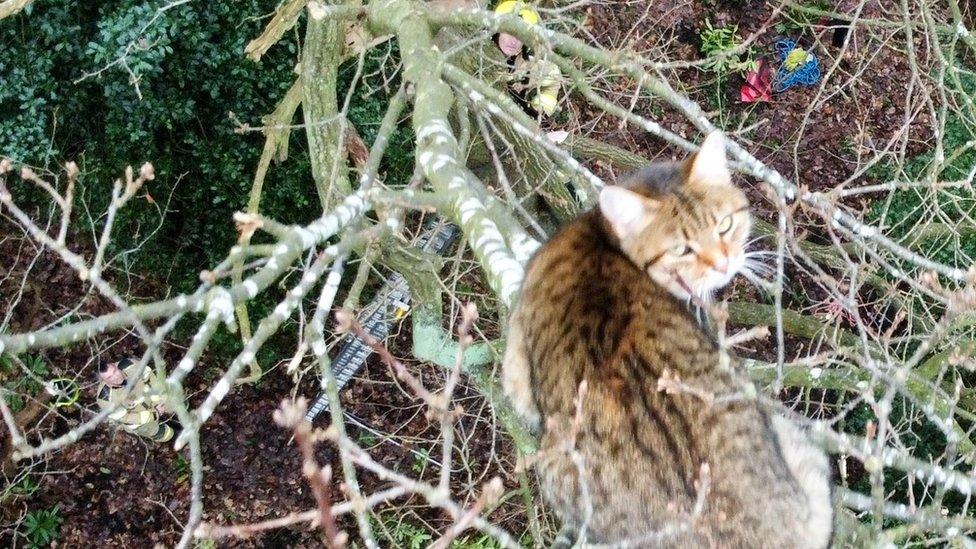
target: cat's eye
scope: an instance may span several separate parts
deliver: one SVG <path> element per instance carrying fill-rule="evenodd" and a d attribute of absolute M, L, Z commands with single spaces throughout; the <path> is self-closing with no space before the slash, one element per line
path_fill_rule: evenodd
<path fill-rule="evenodd" d="M 731 215 L 726 215 L 722 220 L 718 226 L 717 230 L 720 235 L 724 235 L 732 228 L 733 220 Z"/>
<path fill-rule="evenodd" d="M 690 247 L 685 244 L 678 244 L 673 246 L 669 249 L 669 253 L 675 256 L 681 256 L 686 255 L 691 252 Z"/>

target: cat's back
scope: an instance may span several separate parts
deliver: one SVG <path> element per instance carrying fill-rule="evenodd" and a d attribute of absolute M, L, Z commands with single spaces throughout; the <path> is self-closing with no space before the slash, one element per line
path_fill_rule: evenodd
<path fill-rule="evenodd" d="M 602 319 L 622 318 L 626 312 L 619 309 L 628 305 L 639 292 L 647 290 L 648 282 L 625 256 L 614 250 L 598 226 L 599 220 L 594 212 L 589 212 L 565 227 L 540 248 L 529 263 L 520 298 L 521 310 L 531 310 L 535 315 L 563 318 L 569 321 L 598 316 Z"/>
<path fill-rule="evenodd" d="M 583 336 L 588 335 L 585 326 L 608 323 L 603 329 L 603 336 L 619 335 L 628 326 L 640 320 L 675 316 L 688 321 L 689 329 L 697 331 L 696 324 L 683 305 L 658 286 L 617 249 L 601 228 L 598 213 L 591 211 L 568 225 L 541 247 L 529 263 L 522 289 L 519 308 L 536 318 L 545 317 L 556 320 L 558 324 L 579 324 Z"/>
<path fill-rule="evenodd" d="M 783 540 L 759 526 L 760 518 L 742 505 L 741 493 L 765 493 L 767 505 L 763 512 L 787 514 L 798 491 L 775 448 L 776 443 L 763 415 L 751 400 L 735 399 L 728 405 L 709 405 L 704 399 L 737 391 L 742 387 L 731 369 L 718 368 L 719 348 L 684 304 L 653 281 L 610 242 L 593 211 L 568 225 L 539 250 L 528 267 L 522 294 L 511 323 L 511 354 L 503 380 L 515 401 L 523 388 L 527 404 L 519 407 L 534 410 L 542 431 L 542 457 L 538 466 L 544 492 L 566 522 L 589 514 L 594 542 L 648 534 L 671 521 L 687 526 L 704 475 L 711 475 L 713 512 L 751 527 L 747 539 Z M 703 541 L 697 533 L 687 530 L 668 536 L 676 544 Z M 511 373 L 519 371 L 515 348 L 524 352 L 526 379 L 512 379 Z M 561 453 L 568 440 L 586 467 L 584 475 L 570 454 Z M 659 384 L 662 379 L 672 379 L 687 388 L 673 392 Z M 716 525 L 708 529 L 714 534 L 736 536 L 743 533 Z M 587 510 L 581 495 L 584 485 L 592 508 Z M 586 387 L 582 406 L 576 408 L 582 385 Z M 650 546 L 671 546 L 659 539 Z"/>
<path fill-rule="evenodd" d="M 565 410 L 577 390 L 579 382 L 589 377 L 604 381 L 621 376 L 627 355 L 660 355 L 661 359 L 680 369 L 692 368 L 701 353 L 712 354 L 717 350 L 711 337 L 703 330 L 686 306 L 654 282 L 617 249 L 601 226 L 598 212 L 591 211 L 567 226 L 538 251 L 529 264 L 514 324 L 518 324 L 533 344 L 529 350 L 530 361 L 538 372 L 534 380 L 554 409 Z"/>

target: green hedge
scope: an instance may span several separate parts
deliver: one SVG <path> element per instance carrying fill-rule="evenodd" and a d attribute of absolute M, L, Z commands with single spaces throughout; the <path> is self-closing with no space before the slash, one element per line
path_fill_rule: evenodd
<path fill-rule="evenodd" d="M 156 274 L 181 290 L 195 284 L 196 272 L 223 256 L 235 236 L 230 214 L 244 205 L 264 139 L 260 133 L 235 134 L 231 111 L 241 120 L 255 125 L 272 109 L 291 84 L 299 46 L 292 32 L 258 64 L 244 58 L 243 46 L 260 32 L 264 18 L 277 5 L 275 0 L 253 0 L 194 2 L 158 13 L 164 2 L 59 0 L 36 2 L 21 14 L 0 23 L 0 154 L 54 170 L 66 159 L 77 160 L 83 171 L 81 194 L 92 213 L 104 209 L 111 182 L 126 166 L 151 161 L 157 168 L 157 178 L 148 189 L 160 206 L 172 195 L 171 209 L 158 235 L 145 246 L 153 252 L 125 256 L 132 270 Z M 264 210 L 287 222 L 313 217 L 315 201 L 301 132 L 296 132 L 289 161 L 272 169 L 265 187 Z M 160 222 L 157 207 L 144 200 L 134 200 L 120 219 L 116 251 L 126 249 L 143 238 Z M 83 76 L 102 69 L 101 73 L 78 82 Z"/>

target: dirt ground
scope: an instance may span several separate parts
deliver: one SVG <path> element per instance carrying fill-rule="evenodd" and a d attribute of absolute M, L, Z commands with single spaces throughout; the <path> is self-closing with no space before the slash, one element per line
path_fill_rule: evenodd
<path fill-rule="evenodd" d="M 187 515 L 190 496 L 189 469 L 186 455 L 108 427 L 102 427 L 44 461 L 28 464 L 39 484 L 27 497 L 12 497 L 3 503 L 3 524 L 17 523 L 26 511 L 57 506 L 62 519 L 60 546 L 130 546 L 171 545 L 181 536 L 179 518 Z M 201 434 L 203 457 L 206 464 L 204 492 L 205 521 L 224 524 L 255 522 L 288 510 L 307 510 L 316 505 L 301 471 L 299 455 L 288 432 L 273 423 L 272 414 L 282 399 L 292 396 L 294 381 L 279 369 L 267 373 L 259 384 L 231 392 Z M 421 478 L 436 479 L 439 447 L 433 445 L 440 426 L 425 415 L 426 410 L 374 355 L 342 395 L 343 408 L 350 417 L 348 431 L 380 464 Z M 0 268 L 0 295 L 7 304 L 18 294 L 20 280 L 30 279 L 12 315 L 11 329 L 26 332 L 62 315 L 81 300 L 83 313 L 94 315 L 111 312 L 112 306 L 94 297 L 85 298 L 72 270 L 45 252 L 36 263 L 22 240 L 11 238 L 0 241 L 0 255 L 16 259 Z M 455 391 L 455 402 L 466 410 L 458 425 L 459 442 L 473 461 L 454 465 L 462 473 L 453 487 L 461 502 L 493 476 L 501 477 L 507 490 L 517 489 L 512 446 L 492 423 L 486 401 L 464 383 Z M 113 361 L 137 350 L 137 338 L 121 335 L 102 345 L 47 352 L 44 358 L 62 374 L 79 380 L 85 410 L 76 406 L 43 413 L 33 421 L 48 438 L 60 435 L 92 415 L 88 406 L 94 397 L 95 356 Z M 317 532 L 298 527 L 277 530 L 243 541 L 222 542 L 222 546 L 288 547 L 320 546 Z M 439 367 L 402 359 L 430 390 L 443 386 L 444 374 Z M 190 401 L 198 406 L 211 386 L 205 358 L 185 384 L 198 392 Z M 524 522 L 513 503 L 505 503 L 491 515 L 496 523 Z M 450 519 L 430 510 L 420 509 L 411 519 L 435 528 Z M 409 323 L 403 324 L 389 345 L 393 351 L 410 349 Z M 323 444 L 317 449 L 318 462 L 340 470 L 335 452 Z M 359 475 L 364 494 L 384 488 L 386 484 L 369 474 Z M 299 386 L 299 394 L 315 399 L 318 383 L 309 378 Z M 180 348 L 166 347 L 163 354 L 178 360 Z M 4 545 L 13 545 L 9 529 L 0 535 Z M 339 524 L 354 533 L 356 524 L 347 520 Z M 324 413 L 316 423 L 325 427 L 330 419 Z M 420 501 L 400 500 L 403 505 L 420 507 Z M 9 440 L 3 440 L 4 456 L 9 450 Z M 47 288 L 60 288 L 57 295 Z"/>
<path fill-rule="evenodd" d="M 867 151 L 897 137 L 905 129 L 901 110 L 907 69 L 903 57 L 860 36 L 853 40 L 837 71 L 860 71 L 855 81 L 820 104 L 817 88 L 795 88 L 770 103 L 742 104 L 736 100 L 741 79 L 731 78 L 719 85 L 712 75 L 689 69 L 676 70 L 673 77 L 698 99 L 710 97 L 728 127 L 751 128 L 736 135 L 762 160 L 813 190 L 832 189 L 856 172 Z M 39 485 L 29 495 L 11 498 L 3 505 L 3 524 L 15 523 L 27 510 L 57 506 L 63 519 L 59 546 L 129 546 L 172 545 L 180 534 L 180 521 L 188 513 L 189 471 L 185 459 L 167 446 L 147 445 L 140 439 L 102 427 L 44 461 L 33 465 Z M 300 472 L 300 460 L 288 434 L 275 425 L 270 416 L 281 400 L 292 395 L 293 381 L 278 369 L 257 384 L 232 392 L 208 423 L 202 437 L 205 464 L 205 520 L 226 524 L 254 522 L 313 507 L 315 502 Z M 697 31 L 705 17 L 717 24 L 738 24 L 741 36 L 751 35 L 770 18 L 771 8 L 762 0 L 700 2 L 658 0 L 617 6 L 592 6 L 584 29 L 603 44 L 628 45 L 645 52 L 674 37 L 667 49 L 669 61 L 699 59 Z M 437 467 L 429 461 L 439 452 L 429 444 L 438 429 L 378 360 L 373 360 L 342 394 L 345 410 L 372 430 L 351 427 L 354 436 L 381 462 L 395 469 L 436 476 Z M 512 445 L 496 430 L 484 400 L 466 386 L 457 395 L 467 412 L 459 428 L 467 459 L 455 490 L 464 500 L 492 475 L 501 476 L 507 489 L 517 489 Z M 82 290 L 71 271 L 47 255 L 35 266 L 10 329 L 16 331 L 37 327 L 61 314 L 78 301 Z M 661 143 L 639 130 L 589 112 L 574 101 L 573 129 L 655 158 L 662 155 Z M 49 352 L 44 357 L 61 372 L 79 372 L 79 379 L 93 379 L 92 355 L 118 358 L 136 348 L 134 338 L 118 338 L 79 346 L 68 352 Z M 0 296 L 5 304 L 20 291 L 18 284 L 32 254 L 18 252 L 24 244 L 12 235 L 0 243 L 0 257 L 15 259 L 0 263 Z M 256 547 L 319 546 L 317 534 L 295 526 L 227 545 Z M 45 434 L 60 435 L 88 414 L 75 407 L 40 416 Z M 840 50 L 831 44 L 830 22 L 819 20 L 803 37 L 808 44 L 820 36 L 818 48 L 832 59 Z M 492 519 L 520 534 L 526 527 L 516 500 L 497 509 Z M 925 148 L 925 112 L 914 120 L 906 148 L 908 156 Z M 678 115 L 666 112 L 663 125 L 685 136 L 696 135 L 691 126 Z M 433 388 L 443 382 L 442 372 L 428 365 L 408 363 Z M 764 191 L 747 181 L 759 217 L 771 212 Z M 87 315 L 111 311 L 110 304 L 89 297 L 81 311 Z M 137 280 L 132 289 L 147 296 L 165 293 L 149 279 Z M 409 355 L 409 334 L 401 333 L 389 346 L 401 358 Z M 769 51 L 778 33 L 771 28 L 753 43 L 757 51 Z M 416 511 L 412 519 L 435 526 L 446 519 L 429 511 Z M 205 360 L 190 378 L 188 386 L 206 389 Z M 314 398 L 317 383 L 306 378 L 297 393 Z M 339 465 L 325 444 L 318 452 L 319 462 Z M 366 475 L 362 479 L 366 492 L 383 486 L 379 480 Z M 638 113 L 658 117 L 653 105 L 637 104 Z M 83 402 L 91 402 L 93 383 L 83 384 Z M 628 89 L 610 97 L 625 105 Z M 173 347 L 166 351 L 176 357 L 180 349 Z M 11 544 L 9 531 L 0 543 Z M 758 356 L 770 352 L 757 347 Z M 798 158 L 799 173 L 792 171 Z"/>

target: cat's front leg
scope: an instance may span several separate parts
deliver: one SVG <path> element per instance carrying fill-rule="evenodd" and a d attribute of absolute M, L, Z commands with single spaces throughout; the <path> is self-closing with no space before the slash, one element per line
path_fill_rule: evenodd
<path fill-rule="evenodd" d="M 532 393 L 530 365 L 525 346 L 524 335 L 516 312 L 511 318 L 505 352 L 503 360 L 501 377 L 502 387 L 516 411 L 533 431 L 538 431 L 540 418 Z"/>

